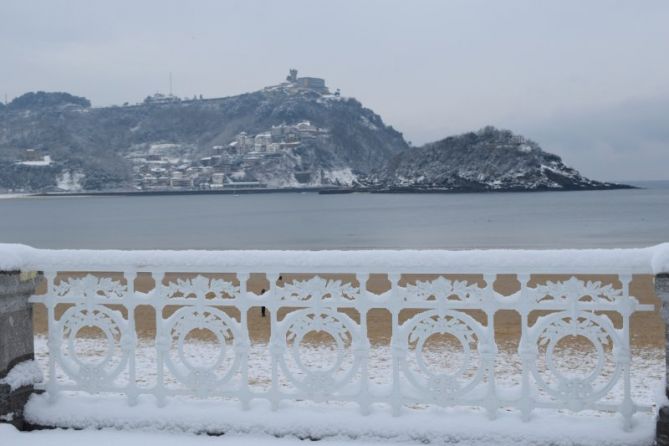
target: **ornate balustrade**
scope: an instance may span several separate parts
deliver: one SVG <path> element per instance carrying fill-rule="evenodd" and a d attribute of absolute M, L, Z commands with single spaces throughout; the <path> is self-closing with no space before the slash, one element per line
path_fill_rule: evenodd
<path fill-rule="evenodd" d="M 20 245 L 0 245 L 0 271 L 43 271 L 44 286 L 29 300 L 45 306 L 48 325 L 48 378 L 43 387 L 52 402 L 67 391 L 124 394 L 131 406 L 146 398 L 161 406 L 176 394 L 192 398 L 217 398 L 238 401 L 242 409 L 252 408 L 254 400 L 265 400 L 277 411 L 287 401 L 303 404 L 357 405 L 363 414 L 384 408 L 399 416 L 406 408 L 471 406 L 483 408 L 491 418 L 502 410 L 513 410 L 526 420 L 539 408 L 620 413 L 628 429 L 636 412 L 652 410 L 634 402 L 632 388 L 631 320 L 634 313 L 653 310 L 629 294 L 633 276 L 656 274 L 658 293 L 667 309 L 668 295 L 669 244 L 651 248 L 614 250 L 506 251 L 209 251 L 67 251 L 40 250 Z M 662 407 L 658 424 L 658 444 L 669 438 L 668 407 Z M 20 293 L 9 288 L 3 314 L 11 315 Z M 256 335 L 260 323 L 266 331 L 264 338 Z M 266 318 L 259 318 L 260 307 L 266 308 Z"/>
<path fill-rule="evenodd" d="M 628 429 L 635 412 L 651 410 L 634 403 L 631 392 L 630 318 L 634 312 L 654 310 L 629 294 L 632 273 L 648 273 L 647 258 L 630 252 L 624 265 L 590 251 L 573 251 L 579 255 L 528 252 L 476 254 L 401 252 L 358 253 L 294 253 L 168 253 L 160 262 L 146 255 L 91 253 L 81 262 L 80 256 L 60 254 L 35 265 L 44 270 L 47 291 L 30 299 L 47 307 L 49 362 L 48 380 L 44 388 L 54 402 L 62 391 L 124 393 L 132 406 L 140 395 L 152 395 L 160 406 L 173 394 L 236 399 L 244 409 L 255 399 L 266 399 L 278 410 L 282 401 L 355 402 L 366 415 L 375 404 L 387 405 L 397 416 L 405 406 L 475 406 L 484 408 L 492 419 L 500 409 L 515 409 L 526 420 L 535 408 L 620 412 Z M 513 312 L 520 325 L 518 341 L 513 347 L 521 365 L 516 382 L 500 382 L 496 321 L 500 312 Z M 369 338 L 368 314 L 379 309 L 389 314 L 387 359 L 375 354 Z M 267 309 L 270 337 L 265 349 L 252 349 L 248 314 L 262 305 Z M 140 351 L 136 316 L 138 307 L 154 308 L 155 332 Z M 583 367 L 565 367 L 557 353 L 570 341 L 582 346 Z M 102 334 L 102 348 L 93 355 L 82 354 L 77 342 L 88 330 Z M 200 358 L 188 348 L 194 332 L 207 335 L 206 357 Z M 513 273 L 518 290 L 506 296 L 495 285 L 501 275 Z M 252 273 L 266 282 L 265 293 L 250 291 L 249 280 Z M 260 361 L 267 365 L 267 382 L 258 384 L 255 368 Z M 141 292 L 135 289 L 138 277 L 154 282 L 151 289 Z M 380 360 L 387 364 L 382 380 L 373 377 Z M 368 285 L 371 276 L 387 284 L 382 291 Z M 146 367 L 146 344 L 156 356 Z M 608 274 L 603 280 L 589 280 L 584 274 Z M 444 357 L 451 361 L 444 365 L 434 361 Z M 228 258 L 214 265 L 212 258 Z"/>

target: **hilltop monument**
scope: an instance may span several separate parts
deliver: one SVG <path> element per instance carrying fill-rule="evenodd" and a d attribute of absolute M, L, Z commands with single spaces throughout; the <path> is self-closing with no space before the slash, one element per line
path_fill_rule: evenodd
<path fill-rule="evenodd" d="M 311 77 L 298 77 L 298 70 L 293 68 L 289 69 L 289 75 L 285 78 L 288 82 L 294 85 L 302 88 L 306 88 L 318 91 L 322 93 L 329 93 L 329 91 L 325 84 L 325 79 L 321 78 Z"/>

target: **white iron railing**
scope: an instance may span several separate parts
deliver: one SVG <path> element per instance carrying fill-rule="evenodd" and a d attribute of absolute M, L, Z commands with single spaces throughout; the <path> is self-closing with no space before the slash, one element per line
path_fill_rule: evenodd
<path fill-rule="evenodd" d="M 237 268 L 231 267 L 229 258 L 216 265 L 206 261 L 227 256 L 224 252 L 199 257 L 193 253 L 166 253 L 164 258 L 119 253 L 89 252 L 83 257 L 60 253 L 33 265 L 44 270 L 48 293 L 32 297 L 32 302 L 46 305 L 48 318 L 49 376 L 45 389 L 53 402 L 63 390 L 124 393 L 132 406 L 141 394 L 153 395 L 161 406 L 170 395 L 235 398 L 247 409 L 253 399 L 266 399 L 277 410 L 282 400 L 329 402 L 356 402 L 365 415 L 375 403 L 387 404 L 397 416 L 403 407 L 427 404 L 442 406 L 476 406 L 484 408 L 492 419 L 501 408 L 515 408 L 528 420 L 534 408 L 620 412 L 628 429 L 635 412 L 651 410 L 634 403 L 631 393 L 630 317 L 635 311 L 653 311 L 653 305 L 642 305 L 628 293 L 632 274 L 649 272 L 640 250 L 630 250 L 627 265 L 586 250 L 575 256 L 561 255 L 542 265 L 540 253 L 496 254 L 485 263 L 482 251 L 472 256 L 453 254 L 424 253 L 425 260 L 419 262 L 420 252 L 369 253 L 332 253 L 327 261 L 318 262 L 314 253 L 249 253 L 250 260 L 238 252 L 229 254 L 239 260 Z M 497 383 L 495 326 L 496 314 L 504 309 L 517 313 L 521 332 L 517 350 L 523 368 L 516 385 Z M 379 308 L 391 314 L 389 387 L 371 379 L 367 314 Z M 253 386 L 248 318 L 250 308 L 267 307 L 271 334 L 265 353 L 272 369 L 268 387 L 260 390 Z M 155 310 L 155 382 L 147 384 L 138 361 L 135 308 L 148 305 Z M 559 343 L 574 336 L 586 338 L 595 353 L 590 359 L 593 367 L 584 374 L 573 374 L 559 366 L 555 353 Z M 448 336 L 460 350 L 458 365 L 441 369 L 428 362 L 424 355 L 430 336 Z M 315 332 L 325 333 L 336 346 L 325 357 L 328 366 L 314 367 L 302 358 L 304 338 Z M 207 329 L 215 337 L 216 355 L 203 365 L 186 352 L 190 332 Z M 93 326 L 104 334 L 107 349 L 93 360 L 79 356 L 76 346 L 79 331 Z M 496 291 L 494 284 L 500 274 L 514 272 L 521 289 L 509 297 Z M 247 290 L 250 273 L 261 273 L 270 285 L 263 295 Z M 370 274 L 385 274 L 390 290 L 377 294 L 367 289 Z M 138 273 L 150 273 L 156 286 L 145 294 L 134 289 Z M 582 280 L 586 273 L 611 274 L 611 282 Z M 486 273 L 464 279 L 463 274 L 476 274 L 477 263 Z M 610 398 L 613 388 L 621 388 L 620 398 Z M 279 280 L 280 274 L 299 274 L 293 279 Z M 293 260 L 280 263 L 282 255 Z"/>

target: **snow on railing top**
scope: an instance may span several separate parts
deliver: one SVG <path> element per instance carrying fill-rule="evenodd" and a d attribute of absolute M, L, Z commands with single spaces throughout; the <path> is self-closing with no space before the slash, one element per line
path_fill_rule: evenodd
<path fill-rule="evenodd" d="M 524 272 L 543 273 L 616 273 L 653 274 L 669 271 L 669 242 L 652 247 L 629 249 L 506 250 L 467 250 L 459 251 L 437 250 L 350 250 L 299 251 L 257 250 L 204 251 L 188 250 L 179 251 L 159 250 L 54 250 L 38 249 L 18 244 L 0 244 L 0 270 L 43 270 L 116 271 L 132 269 L 148 271 L 152 270 L 193 271 L 199 272 L 232 270 L 253 272 L 261 270 L 267 272 L 348 272 L 352 271 L 424 273 L 435 272 L 466 273 L 520 273 Z"/>

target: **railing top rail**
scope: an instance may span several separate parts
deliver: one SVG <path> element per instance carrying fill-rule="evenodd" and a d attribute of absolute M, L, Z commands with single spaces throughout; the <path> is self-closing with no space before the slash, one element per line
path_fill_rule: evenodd
<path fill-rule="evenodd" d="M 485 274 L 524 273 L 565 274 L 655 274 L 669 271 L 669 242 L 651 247 L 626 249 L 507 250 L 464 250 L 460 251 L 438 250 L 338 250 L 309 251 L 301 250 L 245 250 L 211 251 L 185 250 L 181 251 L 159 250 L 56 250 L 38 249 L 18 244 L 0 244 L 0 270 L 103 271 L 128 271 L 221 272 L 340 273 L 344 272 Z"/>

